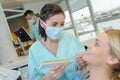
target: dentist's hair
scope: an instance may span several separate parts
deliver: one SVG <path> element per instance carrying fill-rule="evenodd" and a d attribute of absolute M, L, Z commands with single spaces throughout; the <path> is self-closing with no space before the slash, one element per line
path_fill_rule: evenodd
<path fill-rule="evenodd" d="M 111 30 L 107 30 L 105 33 L 108 35 L 109 41 L 111 52 L 111 53 L 117 57 L 119 61 L 119 63 L 113 66 L 113 70 L 112 74 L 111 79 L 118 80 L 120 80 L 120 30 L 110 29 Z"/>
<path fill-rule="evenodd" d="M 58 14 L 62 13 L 65 17 L 63 10 L 61 9 L 62 8 L 57 5 L 53 3 L 49 3 L 49 4 L 44 5 L 40 12 L 40 19 L 45 22 L 47 20 L 51 17 L 57 14 Z M 47 40 L 47 36 L 45 31 L 44 28 L 43 29 L 39 23 L 39 32 L 42 38 L 43 37 L 45 38 L 45 42 Z"/>
<path fill-rule="evenodd" d="M 34 15 L 34 12 L 31 10 L 26 10 L 23 15 L 24 15 L 25 18 L 28 14 L 33 15 Z"/>

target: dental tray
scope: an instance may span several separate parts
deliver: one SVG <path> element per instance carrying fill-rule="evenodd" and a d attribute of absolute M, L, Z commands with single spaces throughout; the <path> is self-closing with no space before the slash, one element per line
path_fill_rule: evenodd
<path fill-rule="evenodd" d="M 58 64 L 67 64 L 67 65 L 72 63 L 73 61 L 74 60 L 66 59 L 59 59 L 55 60 L 49 60 L 42 62 L 44 63 L 40 65 L 39 68 L 39 69 L 43 69 L 50 68 Z"/>

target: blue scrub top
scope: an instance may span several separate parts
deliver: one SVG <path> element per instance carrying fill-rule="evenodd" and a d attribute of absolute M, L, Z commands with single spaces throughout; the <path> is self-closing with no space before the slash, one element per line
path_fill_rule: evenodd
<path fill-rule="evenodd" d="M 35 38 L 35 40 L 40 40 L 39 27 L 39 20 L 41 19 L 37 18 L 36 23 L 37 24 L 31 24 L 30 27 L 30 34 L 31 38 Z"/>
<path fill-rule="evenodd" d="M 77 40 L 75 36 L 72 35 L 67 33 L 63 33 L 60 38 L 58 44 L 58 48 L 56 56 L 55 56 L 44 47 L 42 43 L 38 40 L 34 43 L 33 44 L 30 48 L 29 50 L 29 54 L 28 69 L 28 74 L 29 80 L 38 80 L 44 76 L 44 75 L 48 73 L 49 69 L 48 68 L 46 69 L 39 69 L 40 64 L 41 64 L 46 60 L 51 60 L 65 58 L 69 58 L 73 60 L 74 61 L 73 63 L 68 65 L 65 69 L 63 74 L 62 75 L 58 80 L 71 80 L 72 78 L 75 74 L 77 70 L 76 62 L 75 59 L 75 55 L 78 53 L 85 51 L 84 46 Z"/>

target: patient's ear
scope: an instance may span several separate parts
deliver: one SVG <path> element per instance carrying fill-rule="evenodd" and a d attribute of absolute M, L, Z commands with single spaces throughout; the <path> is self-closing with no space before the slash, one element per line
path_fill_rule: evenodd
<path fill-rule="evenodd" d="M 107 61 L 107 63 L 113 65 L 111 64 L 115 64 L 119 63 L 119 61 L 117 57 L 112 55 L 112 56 L 109 57 Z"/>

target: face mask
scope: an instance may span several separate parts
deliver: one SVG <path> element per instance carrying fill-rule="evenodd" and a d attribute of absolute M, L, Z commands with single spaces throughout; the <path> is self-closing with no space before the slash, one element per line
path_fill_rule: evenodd
<path fill-rule="evenodd" d="M 32 16 L 32 19 L 28 20 L 29 25 L 31 25 L 35 23 L 35 21 Z"/>
<path fill-rule="evenodd" d="M 64 28 L 62 26 L 58 27 L 57 26 L 55 27 L 51 27 L 53 26 L 49 27 L 48 28 L 47 24 L 43 23 L 45 24 L 47 28 L 46 31 L 47 36 L 52 40 L 56 40 L 60 38 L 58 37 L 60 37 L 62 32 L 63 32 Z"/>

